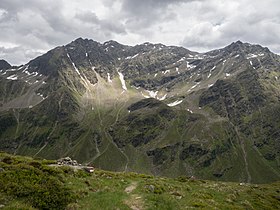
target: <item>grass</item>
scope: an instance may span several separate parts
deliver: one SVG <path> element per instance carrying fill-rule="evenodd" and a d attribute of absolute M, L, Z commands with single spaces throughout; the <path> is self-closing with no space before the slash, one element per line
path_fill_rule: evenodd
<path fill-rule="evenodd" d="M 134 173 L 110 172 L 96 169 L 94 173 L 90 174 L 80 170 L 75 171 L 68 167 L 60 167 L 58 168 L 47 166 L 54 161 L 40 160 L 19 156 L 14 156 L 4 153 L 0 153 L 0 168 L 5 169 L 0 172 L 0 181 L 1 185 L 0 194 L 0 204 L 3 209 L 109 209 L 107 210 L 116 209 L 159 209 L 163 210 L 172 209 L 280 209 L 280 182 L 262 185 L 237 183 L 231 182 L 219 182 L 204 180 L 197 180 L 186 177 L 179 177 L 174 179 Z M 131 190 L 127 190 L 130 186 Z"/>

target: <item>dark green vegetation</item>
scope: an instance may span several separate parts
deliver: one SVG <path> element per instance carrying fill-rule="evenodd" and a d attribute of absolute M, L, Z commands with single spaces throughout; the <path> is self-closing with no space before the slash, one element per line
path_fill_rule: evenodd
<path fill-rule="evenodd" d="M 264 185 L 224 182 L 220 182 L 201 180 L 185 177 L 181 177 L 174 179 L 166 178 L 134 173 L 130 173 L 110 172 L 96 169 L 94 173 L 90 174 L 82 170 L 76 170 L 72 168 L 64 166 L 59 167 L 49 166 L 54 161 L 41 160 L 18 156 L 14 156 L 4 153 L 0 153 L 0 204 L 2 209 L 109 209 L 162 209 L 217 209 L 280 209 L 280 182 Z"/>
<path fill-rule="evenodd" d="M 265 48 L 258 45 L 252 45 L 238 41 L 222 49 L 201 54 L 178 47 L 146 43 L 135 46 L 127 46 L 111 41 L 102 44 L 89 40 L 80 38 L 65 46 L 58 47 L 24 65 L 17 67 L 4 67 L 0 71 L 0 149 L 10 153 L 53 159 L 69 156 L 83 163 L 92 163 L 97 167 L 106 170 L 144 173 L 169 177 L 192 176 L 203 179 L 252 183 L 268 183 L 280 180 L 280 106 L 278 105 L 280 97 L 280 58 Z"/>
<path fill-rule="evenodd" d="M 22 157 L 8 155 L 4 153 L 0 153 L 0 185 L 1 187 L 0 192 L 1 198 L 0 203 L 8 209 L 19 208 L 31 208 L 31 206 L 38 209 L 64 209 L 69 203 L 74 201 L 74 195 L 64 184 L 63 170 L 57 170 L 45 165 L 52 162 L 50 161 L 40 161 Z"/>

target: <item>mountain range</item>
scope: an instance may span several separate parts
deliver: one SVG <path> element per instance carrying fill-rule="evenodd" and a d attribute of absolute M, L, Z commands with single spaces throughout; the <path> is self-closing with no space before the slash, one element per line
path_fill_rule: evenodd
<path fill-rule="evenodd" d="M 272 182 L 280 179 L 280 67 L 280 56 L 271 52 L 268 48 L 238 41 L 223 48 L 204 53 L 194 52 L 181 47 L 147 43 L 134 46 L 123 45 L 115 41 L 108 41 L 102 44 L 92 40 L 80 38 L 64 46 L 59 46 L 21 66 L 13 66 L 0 59 L 0 150 L 15 154 L 52 159 L 69 156 L 81 162 L 94 165 L 99 168 L 116 171 L 132 171 L 169 177 L 190 176 L 206 179 L 259 183 Z"/>

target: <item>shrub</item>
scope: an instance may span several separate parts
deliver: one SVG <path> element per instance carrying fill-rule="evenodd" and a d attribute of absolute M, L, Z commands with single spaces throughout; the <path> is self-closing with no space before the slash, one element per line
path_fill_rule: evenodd
<path fill-rule="evenodd" d="M 69 189 L 63 186 L 63 183 L 56 177 L 48 174 L 36 168 L 29 166 L 23 167 L 20 166 L 9 169 L 11 170 L 6 170 L 2 173 L 0 173 L 0 185 L 1 187 L 0 192 L 12 197 L 17 198 L 23 199 L 30 203 L 33 207 L 41 209 L 65 209 L 67 205 L 73 201 L 74 197 Z"/>

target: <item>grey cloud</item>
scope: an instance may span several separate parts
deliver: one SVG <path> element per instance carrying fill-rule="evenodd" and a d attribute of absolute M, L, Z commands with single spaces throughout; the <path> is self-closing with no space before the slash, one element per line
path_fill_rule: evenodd
<path fill-rule="evenodd" d="M 122 34 L 127 32 L 126 31 L 124 25 L 119 23 L 119 22 L 112 20 L 103 20 L 99 19 L 97 15 L 94 12 L 90 11 L 85 11 L 76 14 L 75 17 L 83 22 L 90 24 L 92 24 L 97 26 L 101 29 L 99 30 L 104 30 L 110 33 L 111 32 L 118 33 Z"/>
<path fill-rule="evenodd" d="M 232 41 L 241 40 L 247 42 L 261 44 L 267 46 L 276 53 L 280 53 L 280 44 L 278 44 L 280 29 L 280 2 L 275 0 L 268 0 L 265 5 L 262 1 L 256 1 L 253 3 L 248 0 L 236 1 L 235 5 L 231 5 L 233 8 L 215 7 L 219 4 L 212 4 L 218 2 L 214 1 L 205 2 L 197 11 L 200 15 L 198 24 L 195 24 L 186 30 L 185 37 L 181 43 L 185 47 L 197 50 L 202 50 L 204 51 L 224 46 L 232 42 Z"/>
<path fill-rule="evenodd" d="M 5 58 L 11 65 L 16 64 L 18 65 L 23 64 L 39 55 L 43 53 L 43 52 L 40 51 L 27 49 L 28 48 L 18 47 L 8 48 L 0 47 L 0 56 Z"/>
<path fill-rule="evenodd" d="M 75 15 L 76 11 L 69 15 L 65 10 L 65 6 L 62 1 L 50 0 L 49 1 L 45 0 L 40 1 L 34 0 L 28 0 L 24 1 L 18 0 L 11 1 L 7 0 L 0 0 L 0 26 L 1 30 L 0 37 L 0 43 L 12 43 L 18 46 L 19 48 L 8 49 L 14 51 L 13 56 L 8 55 L 7 49 L 2 49 L 2 57 L 15 64 L 20 64 L 25 56 L 25 62 L 27 62 L 30 57 L 26 49 L 33 49 L 34 52 L 41 51 L 46 51 L 58 45 L 65 44 L 78 37 L 87 37 L 95 39 L 98 41 L 109 39 L 115 34 L 122 34 L 126 33 L 124 26 L 119 23 L 112 20 L 100 20 L 94 13 L 84 12 L 84 14 L 79 14 Z M 17 55 L 18 59 L 10 58 Z M 86 5 L 81 9 L 86 9 Z M 90 21 L 93 24 L 89 24 Z"/>
<path fill-rule="evenodd" d="M 171 16 L 169 15 L 168 6 L 171 5 L 182 3 L 186 3 L 194 1 L 195 0 L 140 0 L 142 1 L 136 0 L 124 0 L 122 6 L 122 11 L 125 16 L 126 20 L 127 27 L 128 27 L 133 30 L 135 30 L 140 27 L 148 27 L 159 21 L 163 21 L 163 20 L 167 21 Z M 172 18 L 175 19 L 175 17 Z"/>
<path fill-rule="evenodd" d="M 88 11 L 86 12 L 78 13 L 76 14 L 76 18 L 80 19 L 82 21 L 89 23 L 95 23 L 95 24 L 99 22 L 100 21 L 96 14 L 94 12 Z"/>

